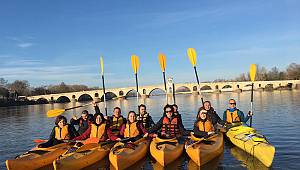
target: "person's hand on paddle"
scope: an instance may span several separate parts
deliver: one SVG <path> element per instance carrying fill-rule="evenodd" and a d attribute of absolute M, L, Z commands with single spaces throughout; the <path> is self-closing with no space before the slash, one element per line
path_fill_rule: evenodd
<path fill-rule="evenodd" d="M 208 132 L 208 135 L 212 135 L 216 133 L 213 131 L 210 132 Z"/>
<path fill-rule="evenodd" d="M 72 116 L 72 119 L 77 120 L 77 118 L 74 114 L 74 116 Z"/>
<path fill-rule="evenodd" d="M 116 141 L 121 141 L 121 138 L 117 138 Z"/>
<path fill-rule="evenodd" d="M 148 135 L 148 133 L 147 133 L 143 135 L 143 138 L 146 138 Z"/>
<path fill-rule="evenodd" d="M 104 120 L 105 118 L 107 121 L 108 117 L 109 116 L 104 116 Z"/>
<path fill-rule="evenodd" d="M 248 116 L 253 116 L 253 114 L 250 110 L 248 113 Z"/>

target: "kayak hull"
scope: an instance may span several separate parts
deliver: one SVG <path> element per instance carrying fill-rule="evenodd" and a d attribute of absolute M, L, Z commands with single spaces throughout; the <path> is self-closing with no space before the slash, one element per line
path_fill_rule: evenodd
<path fill-rule="evenodd" d="M 244 126 L 239 126 L 231 128 L 227 131 L 226 135 L 231 142 L 238 147 L 243 150 L 252 155 L 262 162 L 265 166 L 270 167 L 272 164 L 275 153 L 275 147 L 268 142 L 262 134 L 257 133 L 255 129 L 250 127 Z"/>
<path fill-rule="evenodd" d="M 201 166 L 205 164 L 222 154 L 224 150 L 224 143 L 223 134 L 221 133 L 219 133 L 203 141 L 202 140 L 198 142 L 196 141 L 192 144 L 188 145 L 186 142 L 186 151 L 190 158 L 199 166 Z"/>
<path fill-rule="evenodd" d="M 101 160 L 109 154 L 110 149 L 113 145 L 114 144 L 110 144 L 103 146 L 102 146 L 96 143 L 90 143 L 85 145 L 84 145 L 74 152 L 63 155 L 58 159 L 54 161 L 53 162 L 53 166 L 55 170 L 66 170 L 70 169 L 75 170 L 84 168 L 97 162 Z"/>
<path fill-rule="evenodd" d="M 66 143 L 62 143 L 48 148 L 35 148 L 28 152 L 21 155 L 17 158 L 13 160 L 6 160 L 6 166 L 8 170 L 17 170 L 24 169 L 29 170 L 41 168 L 48 165 L 51 165 L 52 162 L 62 154 L 66 152 L 66 151 L 72 146 Z"/>
<path fill-rule="evenodd" d="M 123 146 L 125 145 L 121 142 L 117 143 L 112 149 L 109 154 L 109 159 L 111 163 L 116 170 L 120 170 L 125 169 L 133 165 L 140 160 L 146 156 L 148 151 L 149 143 L 150 143 L 147 139 L 143 138 L 133 143 L 134 144 L 137 146 L 133 149 L 133 148 L 124 147 L 119 149 L 116 148 L 119 147 Z"/>
<path fill-rule="evenodd" d="M 155 138 L 154 138 L 150 145 L 150 152 L 152 156 L 159 164 L 163 166 L 163 167 L 176 160 L 183 152 L 184 148 L 184 144 L 180 144 L 176 138 L 170 139 L 161 139 L 157 137 Z M 165 143 L 163 142 L 170 142 L 174 144 L 171 144 Z M 163 145 L 160 143 L 164 143 Z"/>

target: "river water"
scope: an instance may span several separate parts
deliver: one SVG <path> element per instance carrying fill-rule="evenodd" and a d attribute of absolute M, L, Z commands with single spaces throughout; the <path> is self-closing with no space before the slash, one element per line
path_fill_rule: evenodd
<path fill-rule="evenodd" d="M 264 134 L 267 138 L 276 148 L 276 152 L 272 167 L 269 169 L 299 169 L 300 165 L 300 106 L 300 90 L 284 91 L 262 92 L 254 92 L 254 112 L 253 125 L 260 133 Z M 0 130 L 1 128 L 0 137 L 0 169 L 5 169 L 5 160 L 14 158 L 15 156 L 24 152 L 35 146 L 33 140 L 38 138 L 47 139 L 54 125 L 54 118 L 46 118 L 46 112 L 51 109 L 70 107 L 83 104 L 77 103 L 33 105 L 29 106 L 20 106 L 16 107 L 0 108 Z M 211 162 L 207 166 L 200 168 L 209 169 L 268 169 L 258 161 L 243 151 L 235 147 L 229 142 L 225 142 L 224 154 L 217 159 Z M 237 100 L 237 107 L 246 113 L 250 108 L 250 92 L 232 93 L 203 94 L 203 99 L 212 101 L 210 102 L 222 119 L 223 112 L 227 107 L 228 99 L 233 98 Z M 192 128 L 196 113 L 200 105 L 201 100 L 199 96 L 191 95 L 176 95 L 176 102 L 182 115 L 184 125 L 188 129 Z M 139 102 L 147 105 L 147 110 L 152 116 L 155 122 L 158 121 L 162 114 L 162 109 L 166 102 L 165 96 L 150 96 L 150 98 L 142 99 Z M 136 110 L 137 103 L 134 97 L 126 100 L 122 100 L 108 101 L 107 104 L 109 113 L 112 113 L 112 108 L 118 106 L 122 108 L 123 115 L 127 115 L 128 111 L 132 110 Z M 181 158 L 165 169 L 199 169 L 185 154 Z M 163 169 L 158 165 L 152 163 L 150 156 L 142 160 L 135 166 L 131 169 Z M 81 108 L 63 113 L 69 120 L 74 113 L 79 117 L 82 110 L 86 109 L 93 113 L 93 107 Z M 97 164 L 93 165 L 89 169 L 110 167 L 107 159 Z M 99 105 L 102 112 L 104 111 L 102 102 Z"/>

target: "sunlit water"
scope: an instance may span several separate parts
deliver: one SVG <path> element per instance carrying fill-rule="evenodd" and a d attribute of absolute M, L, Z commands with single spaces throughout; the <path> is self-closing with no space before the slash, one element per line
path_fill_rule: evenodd
<path fill-rule="evenodd" d="M 254 112 L 253 127 L 266 136 L 269 141 L 276 147 L 276 152 L 272 167 L 271 169 L 299 169 L 300 165 L 300 94 L 299 90 L 289 91 L 255 92 L 254 97 Z M 5 169 L 5 160 L 14 158 L 15 156 L 24 152 L 35 146 L 33 140 L 38 138 L 47 139 L 54 125 L 54 118 L 47 118 L 46 113 L 49 109 L 71 107 L 76 105 L 80 105 L 83 103 L 68 103 L 66 104 L 53 104 L 26 106 L 4 108 L 0 108 L 1 117 L 0 118 L 0 136 L 1 140 L 0 145 L 0 169 Z M 220 158 L 213 161 L 203 168 L 212 169 L 216 168 L 221 169 L 267 169 L 260 162 L 241 150 L 233 146 L 229 142 L 225 142 L 224 154 L 220 156 Z M 204 100 L 210 100 L 217 113 L 222 117 L 224 109 L 226 109 L 228 99 L 233 98 L 237 100 L 238 107 L 246 113 L 250 108 L 250 92 L 243 92 L 240 93 L 203 94 Z M 199 108 L 201 99 L 197 96 L 191 95 L 177 95 L 176 99 L 184 124 L 187 129 L 192 129 L 193 124 L 198 107 Z M 161 116 L 163 105 L 167 103 L 165 96 L 150 96 L 150 98 L 142 99 L 139 102 L 147 105 L 147 109 L 156 122 Z M 118 106 L 122 109 L 123 115 L 127 115 L 128 111 L 137 109 L 136 99 L 132 98 L 127 100 L 119 100 L 107 102 L 108 110 L 111 114 L 113 107 Z M 180 159 L 169 166 L 167 169 L 199 169 L 185 154 Z M 146 169 L 163 169 L 158 165 L 153 163 L 149 155 L 133 167 L 137 169 L 143 168 Z M 94 112 L 92 107 L 87 107 L 69 111 L 63 114 L 69 119 L 75 113 L 78 117 L 83 109 L 87 109 L 92 113 Z M 107 159 L 90 167 L 90 169 L 110 167 Z M 100 106 L 101 111 L 104 111 L 102 102 Z"/>

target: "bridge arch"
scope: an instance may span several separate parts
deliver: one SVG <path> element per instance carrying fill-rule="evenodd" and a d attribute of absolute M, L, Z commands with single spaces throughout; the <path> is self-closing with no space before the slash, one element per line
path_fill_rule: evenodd
<path fill-rule="evenodd" d="M 201 86 L 200 90 L 212 90 L 211 86 L 206 85 L 202 87 Z"/>
<path fill-rule="evenodd" d="M 133 89 L 129 90 L 126 94 L 125 97 L 136 97 L 136 95 L 137 91 Z M 140 96 L 141 96 L 139 92 L 138 94 Z"/>
<path fill-rule="evenodd" d="M 66 96 L 60 96 L 56 101 L 59 103 L 66 103 L 72 101 Z"/>
<path fill-rule="evenodd" d="M 176 88 L 175 92 L 191 92 L 191 89 L 186 86 L 181 86 L 177 88 Z"/>
<path fill-rule="evenodd" d="M 223 89 L 232 88 L 232 86 L 230 85 L 226 85 L 221 88 Z"/>
<path fill-rule="evenodd" d="M 42 97 L 43 98 L 39 98 L 36 102 L 39 104 L 48 104 L 49 102 L 47 99 Z"/>
<path fill-rule="evenodd" d="M 111 100 L 117 97 L 117 95 L 115 93 L 111 92 L 106 92 L 105 95 L 106 102 L 107 100 Z M 104 96 L 103 94 L 100 100 L 103 101 L 104 101 Z"/>
<path fill-rule="evenodd" d="M 165 90 L 164 90 L 160 88 L 156 88 L 152 89 L 149 93 L 149 97 L 151 95 L 152 96 L 161 95 L 165 95 L 166 94 Z"/>
<path fill-rule="evenodd" d="M 78 98 L 78 102 L 85 101 L 90 101 L 94 99 L 88 94 L 83 94 Z"/>

